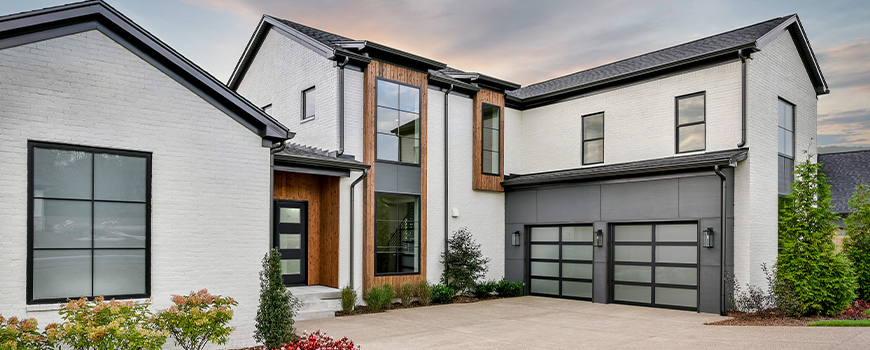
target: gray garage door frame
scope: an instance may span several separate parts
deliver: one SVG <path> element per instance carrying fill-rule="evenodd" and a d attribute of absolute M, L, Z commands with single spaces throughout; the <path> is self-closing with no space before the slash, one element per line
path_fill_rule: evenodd
<path fill-rule="evenodd" d="M 536 225 L 527 227 L 526 244 L 528 257 L 526 270 L 529 283 L 530 295 L 592 301 L 594 290 L 593 224 L 586 224 Z"/>

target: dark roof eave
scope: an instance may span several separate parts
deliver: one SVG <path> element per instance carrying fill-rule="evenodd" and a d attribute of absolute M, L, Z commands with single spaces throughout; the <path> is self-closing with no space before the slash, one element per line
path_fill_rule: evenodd
<path fill-rule="evenodd" d="M 332 43 L 338 46 L 345 46 L 357 48 L 361 51 L 368 51 L 375 55 L 379 54 L 394 55 L 414 62 L 420 65 L 423 70 L 434 69 L 443 69 L 447 67 L 447 65 L 443 63 L 393 48 L 370 41 L 365 41 L 356 40 L 352 41 L 339 41 Z"/>
<path fill-rule="evenodd" d="M 305 166 L 310 166 L 348 170 L 354 170 L 358 171 L 367 170 L 371 167 L 369 164 L 353 161 L 332 160 L 306 157 L 302 156 L 295 156 L 283 154 L 274 154 L 275 161 L 290 164 Z"/>
<path fill-rule="evenodd" d="M 464 83 L 459 81 L 455 81 L 447 79 L 434 75 L 430 74 L 428 79 L 446 85 L 453 85 L 455 90 L 460 90 L 471 93 L 474 93 L 480 90 L 480 88 L 470 84 Z"/>

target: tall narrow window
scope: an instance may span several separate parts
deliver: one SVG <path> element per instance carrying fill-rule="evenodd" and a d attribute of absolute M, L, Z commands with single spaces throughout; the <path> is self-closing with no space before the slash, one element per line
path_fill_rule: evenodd
<path fill-rule="evenodd" d="M 408 274 L 420 272 L 420 196 L 376 193 L 376 233 L 375 237 L 376 243 L 375 274 Z"/>
<path fill-rule="evenodd" d="M 482 106 L 482 174 L 499 176 L 500 174 L 500 106 L 483 103 Z"/>
<path fill-rule="evenodd" d="M 381 160 L 416 164 L 420 164 L 420 102 L 421 94 L 419 88 L 385 80 L 377 79 L 377 116 L 376 159 Z"/>
<path fill-rule="evenodd" d="M 782 195 L 786 195 L 790 193 L 791 189 L 790 185 L 793 181 L 794 155 L 794 126 L 795 116 L 794 114 L 795 106 L 789 102 L 779 99 L 778 103 L 778 192 Z"/>
<path fill-rule="evenodd" d="M 149 295 L 148 284 L 150 176 L 151 154 L 145 153 L 31 142 L 29 146 L 29 235 L 28 302 L 57 302 L 84 296 L 131 297 L 144 297 Z"/>
<path fill-rule="evenodd" d="M 704 92 L 678 97 L 676 99 L 677 129 L 676 127 L 677 141 L 677 153 L 705 150 L 705 94 Z"/>
<path fill-rule="evenodd" d="M 582 117 L 583 147 L 583 165 L 603 163 L 604 143 L 604 113 L 597 113 Z"/>
<path fill-rule="evenodd" d="M 302 104 L 303 108 L 302 115 L 303 120 L 310 119 L 315 117 L 315 87 L 310 87 L 302 92 Z"/>

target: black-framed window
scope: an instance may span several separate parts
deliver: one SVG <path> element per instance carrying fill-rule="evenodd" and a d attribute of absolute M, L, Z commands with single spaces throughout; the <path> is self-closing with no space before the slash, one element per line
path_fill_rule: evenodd
<path fill-rule="evenodd" d="M 272 104 L 269 104 L 264 106 L 263 105 L 262 109 L 266 114 L 271 116 L 272 114 Z"/>
<path fill-rule="evenodd" d="M 376 114 L 377 131 L 376 136 L 376 156 L 377 160 L 416 164 L 420 164 L 420 121 L 421 91 L 418 87 L 378 78 L 377 83 L 376 99 L 377 103 Z"/>
<path fill-rule="evenodd" d="M 315 117 L 315 87 L 314 86 L 302 91 L 302 120 L 310 119 Z"/>
<path fill-rule="evenodd" d="M 705 122 L 705 92 L 701 92 L 694 94 L 676 97 L 676 143 L 677 153 L 697 151 L 705 150 L 706 141 Z"/>
<path fill-rule="evenodd" d="M 149 297 L 150 293 L 150 222 L 151 154 L 147 153 L 37 142 L 29 142 L 28 203 L 28 284 L 27 295 L 29 303 L 61 302 L 69 298 L 100 296 L 123 298 Z"/>
<path fill-rule="evenodd" d="M 375 248 L 375 275 L 416 274 L 420 272 L 420 196 L 388 193 L 376 193 Z"/>
<path fill-rule="evenodd" d="M 791 192 L 791 184 L 794 179 L 794 152 L 795 144 L 794 140 L 795 120 L 795 105 L 792 104 L 780 98 L 778 101 L 778 193 L 785 196 Z"/>
<path fill-rule="evenodd" d="M 501 110 L 500 106 L 484 103 L 482 103 L 482 126 L 481 130 L 482 150 L 482 174 L 499 176 L 501 171 L 500 166 L 500 145 L 501 141 L 500 126 L 500 114 Z"/>
<path fill-rule="evenodd" d="M 583 155 L 582 161 L 584 165 L 604 163 L 603 153 L 604 155 L 604 112 L 583 116 L 582 119 L 583 147 L 582 153 Z"/>

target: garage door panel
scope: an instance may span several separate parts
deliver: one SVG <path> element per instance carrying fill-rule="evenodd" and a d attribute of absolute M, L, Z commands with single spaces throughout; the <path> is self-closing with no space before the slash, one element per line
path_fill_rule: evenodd
<path fill-rule="evenodd" d="M 593 288 L 593 284 L 590 282 L 564 281 L 562 283 L 562 295 L 564 296 L 582 298 L 592 298 Z"/>
<path fill-rule="evenodd" d="M 547 294 L 557 296 L 559 295 L 559 280 L 551 280 L 530 278 L 530 289 L 531 293 L 543 294 Z"/>
<path fill-rule="evenodd" d="M 566 278 L 587 279 L 593 279 L 593 268 L 592 264 L 586 263 L 562 263 L 562 277 Z"/>
<path fill-rule="evenodd" d="M 529 264 L 529 277 L 531 293 L 536 295 L 591 299 L 593 287 L 593 249 L 592 245 L 593 235 L 593 230 L 591 226 L 563 226 L 559 227 L 536 227 L 530 229 Z"/>
<path fill-rule="evenodd" d="M 531 229 L 530 238 L 531 242 L 559 242 L 559 227 L 537 227 Z"/>
<path fill-rule="evenodd" d="M 648 266 L 614 265 L 614 280 L 618 282 L 631 282 L 652 283 L 652 267 Z"/>
<path fill-rule="evenodd" d="M 652 242 L 652 225 L 621 225 L 614 227 L 614 242 Z"/>
<path fill-rule="evenodd" d="M 697 285 L 697 277 L 698 275 L 697 268 L 681 267 L 673 267 L 655 266 L 655 273 L 656 283 L 695 286 Z"/>
<path fill-rule="evenodd" d="M 591 242 L 593 238 L 593 228 L 590 226 L 580 226 L 576 227 L 562 227 L 562 242 Z"/>
<path fill-rule="evenodd" d="M 697 291 L 694 289 L 684 289 L 672 288 L 656 287 L 655 292 L 656 296 L 655 303 L 658 305 L 663 305 L 685 307 L 689 307 L 693 308 L 697 307 Z"/>
<path fill-rule="evenodd" d="M 559 277 L 559 271 L 560 267 L 558 262 L 531 262 L 531 267 L 530 271 L 532 276 L 551 277 Z"/>
<path fill-rule="evenodd" d="M 565 260 L 574 260 L 593 261 L 593 247 L 590 245 L 562 245 L 562 258 Z"/>
<path fill-rule="evenodd" d="M 651 303 L 651 287 L 645 286 L 626 285 L 616 284 L 614 287 L 614 299 L 621 301 L 643 303 Z"/>
<path fill-rule="evenodd" d="M 531 259 L 559 259 L 559 250 L 560 246 L 551 244 L 547 245 L 535 244 L 530 245 L 530 255 Z"/>
<path fill-rule="evenodd" d="M 652 256 L 652 252 L 649 245 L 644 245 L 642 246 L 616 246 L 614 249 L 614 261 L 619 262 L 651 262 Z"/>
<path fill-rule="evenodd" d="M 672 263 L 697 264 L 697 256 L 698 258 L 697 246 L 656 246 L 656 263 Z"/>

